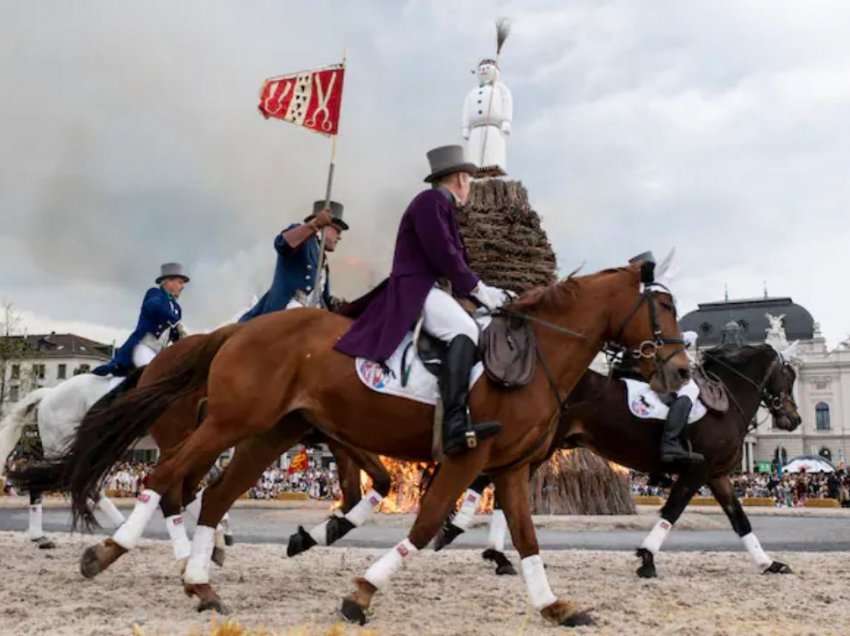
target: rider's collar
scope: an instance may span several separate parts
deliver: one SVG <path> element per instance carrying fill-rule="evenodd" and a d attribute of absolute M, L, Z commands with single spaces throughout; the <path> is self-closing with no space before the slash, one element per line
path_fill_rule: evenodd
<path fill-rule="evenodd" d="M 436 189 L 447 198 L 453 205 L 457 206 L 459 202 L 458 201 L 456 195 L 446 188 L 441 186 Z"/>

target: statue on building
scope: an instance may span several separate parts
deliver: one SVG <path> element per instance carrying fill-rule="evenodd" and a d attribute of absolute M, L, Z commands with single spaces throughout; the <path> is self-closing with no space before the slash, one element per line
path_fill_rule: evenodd
<path fill-rule="evenodd" d="M 733 320 L 727 323 L 724 327 L 721 333 L 721 345 L 731 345 L 740 347 L 744 345 L 744 339 L 742 327 L 738 322 Z"/>
<path fill-rule="evenodd" d="M 784 326 L 784 322 L 785 314 L 774 316 L 767 312 L 765 315 L 770 325 L 766 331 L 766 337 L 765 342 L 778 351 L 783 351 L 788 348 L 789 344 Z"/>
<path fill-rule="evenodd" d="M 469 92 L 464 103 L 462 129 L 467 159 L 475 163 L 480 168 L 480 176 L 507 176 L 506 150 L 507 146 L 507 138 L 510 134 L 513 115 L 512 95 L 506 85 L 500 80 L 499 57 L 504 42 L 509 32 L 509 20 L 500 18 L 497 22 L 497 53 L 495 59 L 489 58 L 480 61 L 477 71 L 479 86 Z"/>

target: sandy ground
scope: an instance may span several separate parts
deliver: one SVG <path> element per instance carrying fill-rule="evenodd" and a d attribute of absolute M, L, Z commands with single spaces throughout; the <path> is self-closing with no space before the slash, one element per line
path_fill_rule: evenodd
<path fill-rule="evenodd" d="M 756 573 L 741 553 L 669 553 L 659 557 L 659 579 L 644 582 L 633 575 L 637 560 L 623 552 L 555 551 L 543 554 L 554 591 L 593 609 L 598 625 L 571 631 L 580 634 L 846 634 L 850 620 L 850 553 L 781 553 L 774 556 L 792 565 L 795 575 L 766 577 Z M 94 634 L 100 636 L 131 634 L 136 623 L 146 636 L 209 633 L 211 617 L 195 613 L 193 601 L 184 596 L 166 543 L 148 540 L 95 580 L 87 581 L 78 574 L 78 558 L 91 537 L 60 535 L 57 551 L 34 550 L 22 533 L 0 533 L 4 569 L 0 589 L 0 634 Z M 341 633 L 393 635 L 498 634 L 556 634 L 565 630 L 548 626 L 528 605 L 521 577 L 495 577 L 474 550 L 421 554 L 396 576 L 392 588 L 377 596 L 367 632 L 353 627 Z M 215 570 L 213 581 L 242 626 L 281 633 L 326 634 L 339 622 L 336 612 L 341 597 L 351 589 L 351 578 L 362 573 L 380 550 L 320 548 L 291 561 L 280 546 L 239 544 L 230 549 L 225 569 Z"/>

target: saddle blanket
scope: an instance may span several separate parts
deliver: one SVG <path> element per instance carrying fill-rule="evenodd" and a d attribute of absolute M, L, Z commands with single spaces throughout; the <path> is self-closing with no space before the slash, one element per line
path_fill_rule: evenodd
<path fill-rule="evenodd" d="M 655 391 L 651 389 L 648 383 L 629 379 L 623 379 L 627 387 L 627 401 L 630 412 L 636 417 L 642 419 L 651 419 L 666 420 L 670 408 L 663 402 Z M 681 396 L 685 395 L 691 398 L 694 404 L 689 417 L 689 424 L 699 421 L 707 414 L 707 408 L 699 398 L 699 389 L 692 380 L 677 393 Z"/>
<path fill-rule="evenodd" d="M 404 338 L 401 343 L 383 366 L 376 362 L 359 357 L 355 359 L 355 366 L 359 379 L 369 388 L 376 392 L 405 398 L 431 405 L 436 405 L 439 395 L 439 391 L 436 377 L 426 369 L 413 343 L 413 334 L 411 330 Z M 479 361 L 472 369 L 470 375 L 470 390 L 484 373 L 484 365 Z M 482 330 L 490 323 L 490 317 L 475 317 Z M 403 361 L 406 366 L 402 369 Z M 406 382 L 403 381 L 406 373 Z"/>

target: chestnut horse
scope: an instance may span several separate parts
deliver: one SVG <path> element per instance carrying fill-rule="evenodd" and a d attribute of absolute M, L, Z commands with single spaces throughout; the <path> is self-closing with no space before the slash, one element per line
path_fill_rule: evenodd
<path fill-rule="evenodd" d="M 636 553 L 642 562 L 636 574 L 644 578 L 656 577 L 654 558 L 660 550 L 663 539 L 678 519 L 700 486 L 707 483 L 757 567 L 763 573 L 791 573 L 786 564 L 770 559 L 761 548 L 738 498 L 734 494 L 729 475 L 740 469 L 742 445 L 760 406 L 767 408 L 777 429 L 791 431 L 799 426 L 801 419 L 792 396 L 796 373 L 782 353 L 764 344 L 756 346 L 723 346 L 703 352 L 704 370 L 724 383 L 730 397 L 731 408 L 724 413 L 710 411 L 701 419 L 688 427 L 688 434 L 694 449 L 704 455 L 705 463 L 685 467 L 676 480 L 660 513 L 661 519 Z M 570 406 L 564 411 L 550 455 L 560 448 L 587 448 L 616 463 L 647 473 L 662 473 L 667 467 L 660 465 L 659 450 L 663 421 L 636 418 L 628 408 L 625 384 L 588 370 L 570 395 Z M 441 549 L 466 529 L 448 520 L 438 536 L 435 549 Z M 514 569 L 500 549 L 487 549 L 482 556 L 497 563 L 497 574 L 510 573 Z M 479 494 L 489 485 L 490 479 L 483 475 L 471 487 Z"/>
<path fill-rule="evenodd" d="M 201 512 L 184 578 L 185 590 L 201 598 L 201 607 L 222 608 L 221 601 L 209 583 L 209 565 L 214 528 L 238 496 L 254 483 L 267 465 L 314 427 L 326 436 L 370 452 L 417 461 L 431 458 L 433 408 L 410 400 L 375 394 L 358 381 L 352 360 L 332 348 L 351 323 L 345 318 L 318 310 L 304 309 L 266 315 L 247 323 L 222 342 L 203 346 L 169 375 L 122 398 L 92 418 L 106 429 L 115 413 L 135 413 L 134 434 L 141 435 L 175 400 L 188 396 L 206 383 L 208 398 L 207 415 L 186 441 L 158 463 L 126 524 L 110 539 L 88 549 L 82 559 L 107 563 L 134 546 L 163 494 L 176 486 L 192 483 L 222 451 L 236 445 L 236 454 L 218 481 L 205 490 Z M 469 405 L 476 418 L 502 422 L 501 432 L 462 455 L 445 459 L 426 496 L 408 537 L 374 564 L 343 603 L 342 612 L 347 619 L 363 623 L 373 594 L 387 584 L 393 572 L 428 543 L 464 488 L 482 471 L 493 474 L 523 566 L 531 602 L 551 622 L 574 626 L 591 620 L 571 602 L 557 599 L 548 586 L 528 507 L 529 466 L 543 460 L 551 444 L 565 397 L 607 341 L 641 352 L 642 375 L 672 391 L 678 389 L 690 376 L 670 292 L 652 283 L 652 262 L 640 261 L 623 268 L 568 279 L 524 295 L 508 309 L 528 316 L 534 326 L 540 363 L 529 386 L 507 392 L 486 380 L 475 384 Z M 84 455 L 115 455 L 110 445 L 97 444 L 82 451 Z M 72 491 L 73 507 L 83 515 L 86 489 Z"/>

